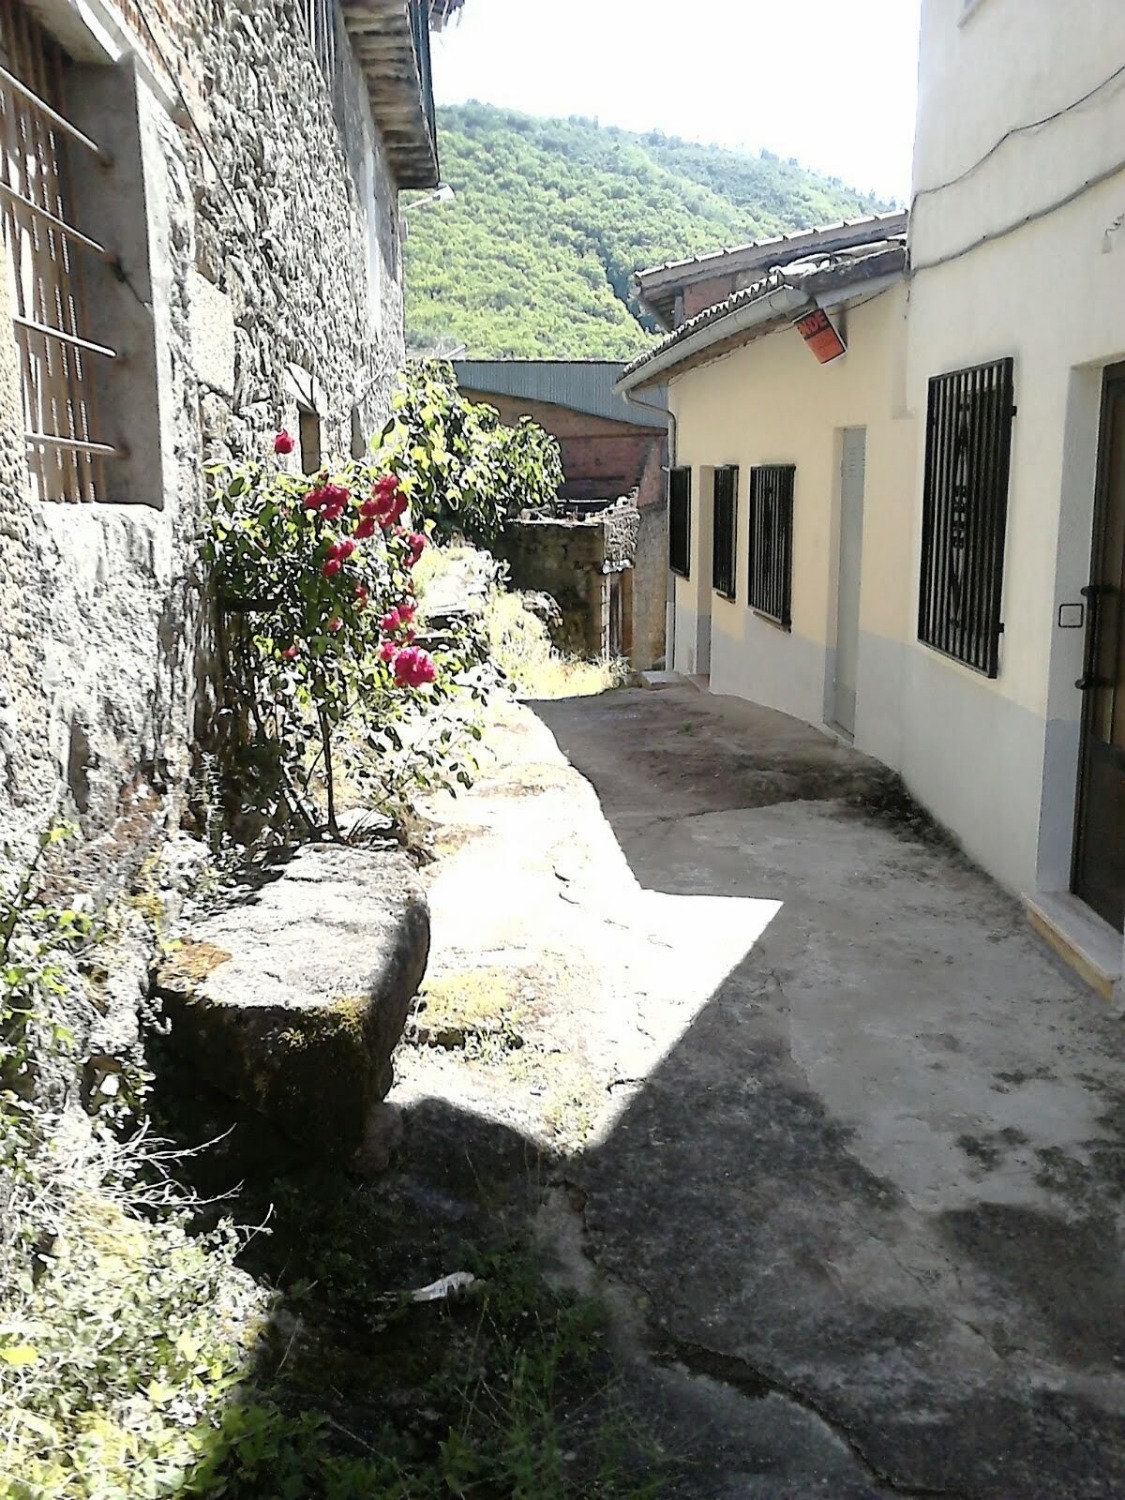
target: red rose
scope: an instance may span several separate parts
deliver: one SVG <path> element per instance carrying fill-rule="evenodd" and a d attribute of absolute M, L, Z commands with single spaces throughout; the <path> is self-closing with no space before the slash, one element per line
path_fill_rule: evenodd
<path fill-rule="evenodd" d="M 425 549 L 427 545 L 427 539 L 424 534 L 417 532 L 412 532 L 408 537 L 408 546 L 413 556 L 417 559 Z"/>
<path fill-rule="evenodd" d="M 394 631 L 399 627 L 400 621 L 400 615 L 398 609 L 392 609 L 384 615 L 380 621 L 380 626 L 383 631 L 389 633 Z"/>
<path fill-rule="evenodd" d="M 296 658 L 299 653 L 299 648 L 297 644 L 292 644 L 284 650 L 282 654 L 285 659 L 290 660 Z"/>
<path fill-rule="evenodd" d="M 305 509 L 312 511 L 319 510 L 322 503 L 322 491 L 318 489 L 313 489 L 305 495 L 303 503 Z"/>
<path fill-rule="evenodd" d="M 337 557 L 329 557 L 322 566 L 322 573 L 324 577 L 329 579 L 333 578 L 341 571 L 343 564 L 341 560 Z"/>
<path fill-rule="evenodd" d="M 399 488 L 400 482 L 398 475 L 389 474 L 376 481 L 373 487 L 374 491 L 381 495 L 392 495 Z"/>
<path fill-rule="evenodd" d="M 402 602 L 397 607 L 397 611 L 400 621 L 405 624 L 410 622 L 414 617 L 416 610 L 416 606 L 410 602 Z"/>
<path fill-rule="evenodd" d="M 328 553 L 329 557 L 345 560 L 355 552 L 355 542 L 349 538 L 335 541 L 330 547 Z"/>
<path fill-rule="evenodd" d="M 276 434 L 273 441 L 273 448 L 276 455 L 283 456 L 288 455 L 294 451 L 295 445 L 294 438 L 284 429 Z"/>
<path fill-rule="evenodd" d="M 380 647 L 378 655 L 381 661 L 388 663 L 395 657 L 398 648 L 395 642 L 391 641 L 384 641 Z"/>
<path fill-rule="evenodd" d="M 342 627 L 342 619 L 338 617 L 332 617 L 327 623 L 327 628 L 329 632 L 334 633 L 338 632 Z"/>
<path fill-rule="evenodd" d="M 393 666 L 394 676 L 396 684 L 400 686 L 413 686 L 414 662 L 415 648 L 408 647 L 399 651 L 394 659 Z"/>
<path fill-rule="evenodd" d="M 374 534 L 377 523 L 374 517 L 364 515 L 354 529 L 353 536 L 358 540 L 363 540 L 369 538 Z"/>
<path fill-rule="evenodd" d="M 396 683 L 401 686 L 418 687 L 433 681 L 436 674 L 436 667 L 433 659 L 429 653 L 418 647 L 409 646 L 398 652 L 394 659 L 394 673 Z"/>

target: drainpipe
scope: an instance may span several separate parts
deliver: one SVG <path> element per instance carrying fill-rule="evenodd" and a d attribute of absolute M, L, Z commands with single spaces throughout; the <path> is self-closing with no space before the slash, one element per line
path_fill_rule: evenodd
<path fill-rule="evenodd" d="M 630 405 L 658 412 L 668 419 L 669 469 L 676 466 L 678 432 L 676 414 L 668 407 L 640 399 L 627 391 L 622 393 Z M 666 569 L 666 625 L 665 670 L 671 671 L 674 655 L 676 621 L 675 598 L 675 579 L 670 569 Z"/>

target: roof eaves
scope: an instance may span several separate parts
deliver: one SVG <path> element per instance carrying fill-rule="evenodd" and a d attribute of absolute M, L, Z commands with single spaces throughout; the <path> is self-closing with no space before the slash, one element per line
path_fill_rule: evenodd
<path fill-rule="evenodd" d="M 430 20 L 431 28 L 435 31 L 440 31 L 455 16 L 460 20 L 460 13 L 464 4 L 464 0 L 430 0 Z"/>
<path fill-rule="evenodd" d="M 435 188 L 439 182 L 439 168 L 430 83 L 429 28 L 434 13 L 432 8 L 416 8 L 415 0 L 340 0 L 343 21 L 356 59 L 365 79 L 371 109 L 381 135 L 389 164 L 398 188 Z"/>
<path fill-rule="evenodd" d="M 653 349 L 646 352 L 626 366 L 614 388 L 622 393 L 648 385 L 699 353 L 749 334 L 756 338 L 815 305 L 818 297 L 870 284 L 883 291 L 906 272 L 906 242 L 894 239 L 847 254 L 810 258 L 772 269 L 759 280 L 685 322 Z"/>
<path fill-rule="evenodd" d="M 758 336 L 811 305 L 809 296 L 803 289 L 788 282 L 778 271 L 771 274 L 719 305 L 686 322 L 654 349 L 637 358 L 626 367 L 614 388 L 623 394 L 655 383 L 677 366 L 719 343 L 745 335 Z"/>
<path fill-rule="evenodd" d="M 703 279 L 722 271 L 744 269 L 740 263 L 780 258 L 774 252 L 811 250 L 827 241 L 835 248 L 862 244 L 877 238 L 890 238 L 906 232 L 908 216 L 904 209 L 854 220 L 844 220 L 729 247 L 676 261 L 671 261 L 636 272 L 635 281 L 642 296 L 657 291 L 662 283 L 677 285 Z"/>

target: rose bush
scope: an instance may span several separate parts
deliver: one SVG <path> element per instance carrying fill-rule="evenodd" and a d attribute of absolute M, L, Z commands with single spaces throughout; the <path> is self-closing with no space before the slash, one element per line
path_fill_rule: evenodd
<path fill-rule="evenodd" d="M 495 407 L 469 401 L 458 389 L 452 365 L 439 361 L 410 361 L 402 374 L 392 404 L 394 414 L 375 443 L 375 460 L 400 475 L 409 488 L 413 515 L 432 524 L 440 537 L 463 537 L 476 546 L 492 547 L 506 518 L 523 509 L 549 506 L 557 496 L 564 478 L 558 441 L 528 417 L 513 427 L 502 423 Z"/>
<path fill-rule="evenodd" d="M 340 837 L 337 798 L 341 761 L 361 778 L 378 783 L 374 757 L 404 745 L 403 726 L 458 693 L 472 656 L 468 641 L 447 632 L 436 655 L 415 643 L 413 569 L 428 542 L 425 534 L 402 525 L 410 505 L 407 487 L 396 474 L 355 461 L 309 479 L 267 462 L 216 468 L 203 554 L 212 571 L 219 618 L 228 736 L 241 752 L 243 779 L 250 778 L 248 805 L 275 825 L 298 821 L 309 831 Z M 413 779 L 429 785 L 468 781 L 467 768 L 455 758 L 459 727 L 450 722 L 428 746 Z M 271 445 L 280 458 L 289 452 L 281 431 Z M 322 821 L 313 792 L 322 784 L 326 806 Z"/>

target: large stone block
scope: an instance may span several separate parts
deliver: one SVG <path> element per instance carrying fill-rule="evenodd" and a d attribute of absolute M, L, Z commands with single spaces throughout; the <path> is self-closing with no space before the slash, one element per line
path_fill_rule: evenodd
<path fill-rule="evenodd" d="M 361 1145 L 367 1119 L 393 1083 L 391 1058 L 424 972 L 429 948 L 429 910 L 411 864 L 400 854 L 313 844 L 234 892 L 220 908 L 192 926 L 188 939 L 159 969 L 156 988 L 170 1024 L 170 1043 L 181 1061 L 197 1069 L 201 1079 L 254 1109 L 297 1142 L 330 1156 L 351 1156 Z"/>
<path fill-rule="evenodd" d="M 190 313 L 190 328 L 196 375 L 201 383 L 226 396 L 234 395 L 235 381 L 236 327 L 231 299 L 209 280 L 192 269 L 187 274 Z"/>

